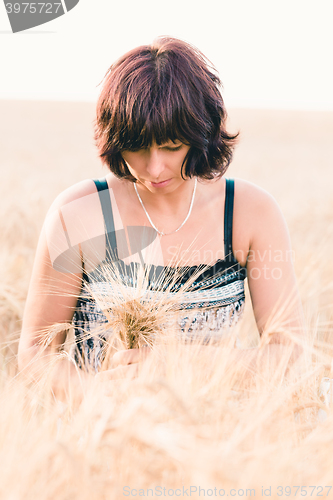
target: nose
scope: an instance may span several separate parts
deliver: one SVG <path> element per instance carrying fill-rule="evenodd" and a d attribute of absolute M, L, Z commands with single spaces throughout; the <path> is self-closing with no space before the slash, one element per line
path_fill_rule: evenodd
<path fill-rule="evenodd" d="M 153 180 L 158 180 L 165 168 L 163 158 L 162 152 L 156 147 L 152 147 L 147 150 L 146 165 L 146 169 L 150 177 L 150 180 L 155 181 Z"/>

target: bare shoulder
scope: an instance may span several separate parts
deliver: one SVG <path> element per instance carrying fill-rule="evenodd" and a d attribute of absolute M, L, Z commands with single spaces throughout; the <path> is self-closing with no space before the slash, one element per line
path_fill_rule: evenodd
<path fill-rule="evenodd" d="M 75 184 L 66 189 L 59 194 L 55 199 L 50 207 L 50 211 L 56 210 L 69 203 L 83 198 L 96 192 L 96 187 L 94 181 L 91 179 L 86 179 Z"/>
<path fill-rule="evenodd" d="M 50 210 L 59 208 L 63 205 L 83 198 L 90 195 L 97 193 L 97 189 L 93 179 L 86 179 L 71 186 L 60 193 L 56 198 L 52 204 Z M 97 180 L 106 180 L 110 189 L 116 190 L 120 190 L 124 184 L 123 180 L 119 179 L 111 173 Z"/>
<path fill-rule="evenodd" d="M 259 223 L 259 222 L 263 223 L 266 219 L 268 221 L 274 218 L 279 218 L 284 219 L 280 208 L 276 200 L 269 192 L 250 182 L 242 179 L 237 178 L 235 181 L 235 216 L 242 219 L 248 224 L 252 221 Z"/>
<path fill-rule="evenodd" d="M 272 239 L 273 232 L 281 239 L 288 240 L 289 235 L 287 226 L 279 205 L 273 196 L 265 190 L 246 180 L 235 178 L 235 185 L 234 214 L 233 230 L 234 228 L 233 240 L 235 249 L 242 249 L 245 256 L 253 244 L 264 246 Z"/>
<path fill-rule="evenodd" d="M 274 197 L 270 193 L 256 185 L 246 180 L 235 178 L 235 199 L 238 205 L 243 206 L 247 206 L 248 209 L 254 210 L 261 209 L 264 207 L 268 208 L 270 207 L 279 207 Z"/>

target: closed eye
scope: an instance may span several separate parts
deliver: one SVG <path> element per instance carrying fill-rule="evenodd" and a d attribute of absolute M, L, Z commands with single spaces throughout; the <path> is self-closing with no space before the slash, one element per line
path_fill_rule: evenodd
<path fill-rule="evenodd" d="M 168 151 L 179 151 L 182 147 L 183 145 L 182 144 L 176 147 L 166 146 L 162 148 Z"/>

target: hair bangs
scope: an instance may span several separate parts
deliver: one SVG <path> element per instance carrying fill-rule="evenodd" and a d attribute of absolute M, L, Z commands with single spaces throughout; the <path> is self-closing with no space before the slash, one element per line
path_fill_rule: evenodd
<path fill-rule="evenodd" d="M 119 150 L 136 150 L 149 147 L 154 143 L 161 145 L 173 141 L 188 142 L 191 132 L 181 124 L 187 124 L 188 120 L 181 119 L 185 113 L 184 104 L 178 95 L 163 86 L 158 86 L 155 81 L 146 82 L 145 88 L 135 97 L 132 102 L 127 101 L 124 105 L 124 109 L 120 110 L 120 114 L 122 117 L 122 127 L 119 127 L 120 132 L 118 143 Z"/>

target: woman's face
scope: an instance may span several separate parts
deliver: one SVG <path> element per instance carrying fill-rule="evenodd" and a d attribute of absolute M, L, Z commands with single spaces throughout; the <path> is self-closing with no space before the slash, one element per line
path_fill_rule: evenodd
<path fill-rule="evenodd" d="M 151 192 L 155 193 L 160 191 L 165 192 L 171 192 L 185 182 L 181 175 L 181 168 L 190 147 L 178 141 L 172 142 L 171 140 L 163 145 L 158 145 L 154 143 L 148 148 L 135 151 L 122 151 L 122 156 L 125 161 L 130 172 L 138 181 L 138 185 L 140 184 Z"/>

